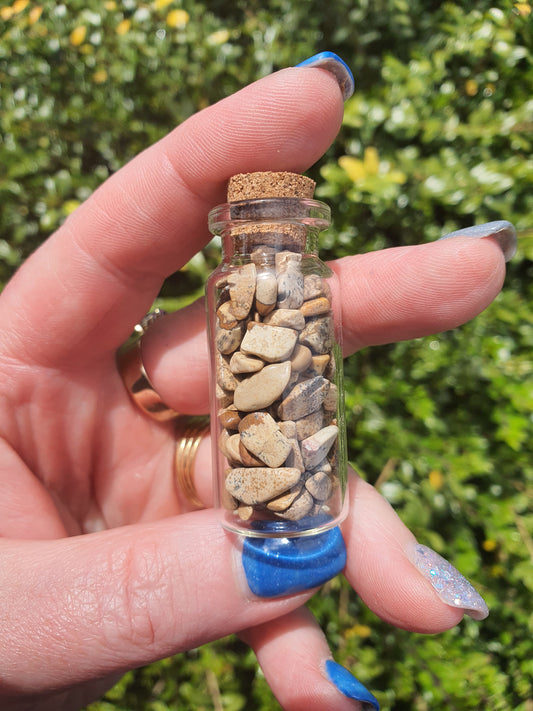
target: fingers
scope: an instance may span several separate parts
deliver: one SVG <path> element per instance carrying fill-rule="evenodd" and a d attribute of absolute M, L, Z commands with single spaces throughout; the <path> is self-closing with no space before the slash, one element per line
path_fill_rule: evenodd
<path fill-rule="evenodd" d="M 361 686 L 358 693 L 349 697 L 338 688 L 328 677 L 325 664 L 333 659 L 324 635 L 313 616 L 305 607 L 300 607 L 284 616 L 264 624 L 255 626 L 241 633 L 241 638 L 252 647 L 272 691 L 285 711 L 299 711 L 304 708 L 310 711 L 322 711 L 326 709 L 335 709 L 339 711 L 352 711 L 362 708 L 351 699 L 369 700 L 369 692 Z"/>
<path fill-rule="evenodd" d="M 163 278 L 181 266 L 210 239 L 206 227 L 209 208 L 224 200 L 224 187 L 231 174 L 257 170 L 304 170 L 319 158 L 334 139 L 342 120 L 342 99 L 336 79 L 330 72 L 309 68 L 290 68 L 265 78 L 190 118 L 165 138 L 134 159 L 108 181 L 68 219 L 61 229 L 25 264 L 2 296 L 5 312 L 4 328 L 11 333 L 3 348 L 28 361 L 54 365 L 66 357 L 88 361 L 105 352 L 112 351 L 123 341 L 158 293 Z"/>
<path fill-rule="evenodd" d="M 418 552 L 415 537 L 402 522 L 389 504 L 377 491 L 352 473 L 348 494 L 350 514 L 343 525 L 342 529 L 348 552 L 345 575 L 366 605 L 384 620 L 398 627 L 412 631 L 430 633 L 441 632 L 457 624 L 466 612 L 476 619 L 482 619 L 488 612 L 482 599 L 461 575 L 450 566 L 446 567 L 437 560 L 432 552 L 428 562 L 435 563 L 431 574 L 421 557 L 427 549 Z"/>
<path fill-rule="evenodd" d="M 10 644 L 2 650 L 1 686 L 15 694 L 37 693 L 126 670 L 204 643 L 243 628 L 283 615 L 303 603 L 310 593 L 277 600 L 258 600 L 247 590 L 233 538 L 223 531 L 213 511 L 201 511 L 147 525 L 139 525 L 55 541 L 0 541 L 3 564 L 0 573 L 0 596 L 9 615 L 3 621 L 3 636 Z M 20 671 L 20 659 L 24 659 L 24 675 Z M 65 648 L 70 651 L 65 665 Z"/>
<path fill-rule="evenodd" d="M 500 291 L 505 274 L 505 262 L 503 252 L 494 241 L 457 237 L 423 245 L 390 249 L 341 259 L 331 264 L 340 279 L 342 294 L 344 353 L 348 355 L 364 347 L 410 339 L 445 331 L 468 321 L 485 309 Z"/>
<path fill-rule="evenodd" d="M 469 320 L 486 308 L 499 292 L 505 275 L 505 264 L 502 250 L 491 240 L 458 237 L 423 245 L 390 249 L 342 259 L 330 264 L 339 276 L 341 291 L 338 302 L 342 305 L 342 316 L 345 356 L 367 346 L 420 337 L 453 328 Z M 198 302 L 183 311 L 160 320 L 146 336 L 143 344 L 144 363 L 152 381 L 165 402 L 179 412 L 195 414 L 208 412 L 208 361 L 203 302 Z"/>

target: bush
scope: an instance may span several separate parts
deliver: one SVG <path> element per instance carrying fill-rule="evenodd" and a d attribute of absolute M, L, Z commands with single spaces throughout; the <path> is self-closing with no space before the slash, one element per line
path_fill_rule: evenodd
<path fill-rule="evenodd" d="M 520 232 L 519 252 L 509 267 L 505 289 L 489 309 L 465 327 L 424 339 L 366 350 L 346 360 L 346 399 L 351 459 L 359 471 L 380 489 L 419 538 L 447 556 L 481 589 L 493 612 L 481 625 L 468 620 L 441 636 L 425 637 L 396 630 L 370 614 L 341 578 L 328 583 L 309 603 L 327 634 L 338 661 L 350 667 L 376 693 L 384 709 L 405 710 L 490 708 L 531 710 L 532 683 L 530 598 L 533 590 L 531 497 L 533 433 L 533 319 L 532 315 L 533 203 L 533 15 L 530 3 L 336 0 L 293 0 L 213 2 L 72 0 L 69 4 L 16 2 L 0 10 L 1 200 L 0 281 L 5 282 L 22 261 L 107 176 L 186 117 L 262 75 L 326 49 L 338 52 L 354 70 L 358 91 L 347 104 L 344 123 L 337 141 L 311 172 L 319 184 L 318 195 L 330 203 L 336 221 L 323 242 L 326 257 L 432 240 L 458 227 L 494 219 L 510 219 Z M 253 656 L 237 639 L 229 638 L 128 674 L 92 711 L 108 709 L 277 709 Z M 218 254 L 212 243 L 164 287 L 161 298 L 176 305 L 199 294 Z"/>

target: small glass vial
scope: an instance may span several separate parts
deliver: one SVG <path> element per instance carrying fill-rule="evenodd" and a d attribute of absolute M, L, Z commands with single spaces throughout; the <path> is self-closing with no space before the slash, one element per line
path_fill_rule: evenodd
<path fill-rule="evenodd" d="M 342 368 L 340 309 L 333 303 L 340 297 L 336 274 L 317 257 L 318 234 L 330 225 L 330 208 L 313 198 L 315 182 L 299 174 L 265 172 L 235 175 L 228 184 L 228 202 L 209 211 L 209 229 L 222 238 L 222 262 L 207 281 L 207 299 L 211 372 L 211 418 L 215 503 L 221 512 L 223 526 L 232 531 L 255 537 L 288 537 L 314 534 L 339 524 L 344 516 L 344 497 L 346 482 L 346 448 Z"/>

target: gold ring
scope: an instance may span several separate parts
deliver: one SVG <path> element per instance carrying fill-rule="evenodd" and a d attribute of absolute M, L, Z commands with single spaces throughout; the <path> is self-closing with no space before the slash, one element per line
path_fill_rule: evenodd
<path fill-rule="evenodd" d="M 144 366 L 142 356 L 142 338 L 148 329 L 157 319 L 165 314 L 163 310 L 157 309 L 143 318 L 141 322 L 135 326 L 135 338 L 124 345 L 117 353 L 117 363 L 120 375 L 131 397 L 137 406 L 149 417 L 159 422 L 166 422 L 174 419 L 180 415 L 164 403 L 150 381 Z"/>
<path fill-rule="evenodd" d="M 209 416 L 180 416 L 176 423 L 175 477 L 178 488 L 192 505 L 198 508 L 204 508 L 194 485 L 194 461 L 201 440 L 209 431 Z"/>

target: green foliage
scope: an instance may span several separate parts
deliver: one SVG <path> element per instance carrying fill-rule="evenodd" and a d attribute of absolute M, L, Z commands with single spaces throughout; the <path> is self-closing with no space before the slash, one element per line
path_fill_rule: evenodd
<path fill-rule="evenodd" d="M 495 219 L 510 219 L 520 232 L 519 251 L 509 267 L 504 291 L 486 312 L 462 328 L 428 338 L 364 351 L 346 361 L 346 401 L 351 459 L 364 477 L 375 483 L 421 540 L 449 557 L 479 587 L 493 611 L 482 625 L 468 620 L 446 633 L 430 638 L 397 630 L 377 619 L 340 578 L 328 583 L 310 603 L 329 639 L 337 660 L 352 669 L 376 694 L 385 710 L 479 709 L 531 711 L 533 694 L 531 595 L 533 588 L 533 517 L 531 509 L 533 470 L 533 284 L 533 13 L 530 3 L 402 0 L 322 0 L 147 1 L 101 2 L 97 0 L 33 3 L 20 0 L 0 10 L 0 281 L 5 282 L 27 255 L 110 174 L 189 115 L 272 70 L 293 64 L 325 48 L 339 53 L 355 71 L 357 92 L 346 105 L 345 120 L 337 141 L 311 173 L 319 182 L 318 194 L 331 204 L 335 226 L 324 238 L 324 254 L 330 257 L 431 240 L 459 227 Z M 139 709 L 279 709 L 250 651 L 231 637 L 126 675 L 92 711 Z M 162 298 L 177 306 L 197 296 L 218 255 L 212 243 L 163 287 Z"/>

